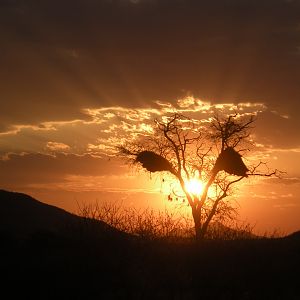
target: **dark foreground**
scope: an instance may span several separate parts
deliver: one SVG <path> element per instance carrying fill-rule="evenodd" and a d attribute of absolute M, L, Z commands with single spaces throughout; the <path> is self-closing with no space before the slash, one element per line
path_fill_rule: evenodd
<path fill-rule="evenodd" d="M 8 294 L 7 299 L 83 299 L 300 299 L 299 279 L 300 275 L 300 241 L 299 234 L 279 239 L 244 240 L 238 241 L 208 241 L 200 243 L 185 241 L 148 240 L 135 238 L 106 227 L 100 226 L 85 221 L 76 226 L 68 226 L 68 230 L 57 231 L 44 229 L 21 235 L 17 235 L 15 231 L 9 231 L 6 226 L 1 232 L 0 264 L 1 274 L 1 295 Z"/>

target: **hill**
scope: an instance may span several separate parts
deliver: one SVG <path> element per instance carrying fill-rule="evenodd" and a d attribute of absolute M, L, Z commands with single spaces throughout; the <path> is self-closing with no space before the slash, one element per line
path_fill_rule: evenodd
<path fill-rule="evenodd" d="M 44 233 L 68 236 L 81 233 L 84 230 L 100 235 L 106 234 L 124 235 L 124 234 L 113 228 L 103 222 L 77 216 L 57 207 L 43 203 L 25 194 L 0 190 L 0 232 L 8 234 L 18 238 L 27 238 L 38 233 Z"/>
<path fill-rule="evenodd" d="M 192 241 L 151 240 L 134 238 L 115 230 L 104 223 L 78 217 L 58 208 L 44 204 L 24 194 L 0 191 L 1 207 L 0 211 L 1 225 L 0 269 L 2 274 L 2 294 L 9 293 L 9 298 L 41 299 L 222 299 L 300 299 L 298 284 L 300 276 L 300 250 L 299 233 L 289 237 L 277 239 L 221 240 L 212 240 L 199 243 Z M 5 236 L 5 231 L 11 232 L 12 239 Z"/>

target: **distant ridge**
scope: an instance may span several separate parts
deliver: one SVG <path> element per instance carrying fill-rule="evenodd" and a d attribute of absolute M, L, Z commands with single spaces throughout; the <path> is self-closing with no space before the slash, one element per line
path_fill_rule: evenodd
<path fill-rule="evenodd" d="M 294 232 L 286 236 L 286 238 L 295 239 L 300 240 L 300 231 L 295 231 L 297 232 Z"/>
<path fill-rule="evenodd" d="M 41 202 L 28 195 L 22 193 L 0 190 L 0 232 L 7 233 L 20 237 L 26 237 L 38 232 L 50 232 L 61 235 L 69 235 L 77 230 L 82 230 L 88 226 L 94 233 L 103 234 L 124 234 L 122 233 L 106 224 L 106 223 L 85 218 L 70 213 L 60 208 L 50 205 Z"/>

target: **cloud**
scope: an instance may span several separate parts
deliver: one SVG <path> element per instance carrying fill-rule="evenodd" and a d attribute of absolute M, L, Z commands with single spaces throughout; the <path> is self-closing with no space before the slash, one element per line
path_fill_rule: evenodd
<path fill-rule="evenodd" d="M 283 178 L 269 178 L 267 181 L 271 184 L 281 184 L 289 186 L 292 185 L 300 185 L 300 177 L 285 177 Z"/>
<path fill-rule="evenodd" d="M 21 155 L 11 154 L 4 160 L 0 160 L 0 167 L 1 171 L 0 176 L 0 187 L 21 187 L 37 184 L 64 184 L 70 176 L 96 176 L 94 177 L 116 175 L 124 173 L 124 168 L 120 162 L 116 159 L 112 159 L 104 156 L 100 157 L 95 157 L 89 154 L 83 155 L 57 153 L 54 155 L 27 153 Z"/>
<path fill-rule="evenodd" d="M 46 145 L 46 149 L 57 152 L 58 151 L 68 151 L 70 150 L 70 146 L 66 145 L 67 144 L 57 142 L 53 142 L 49 141 Z"/>
<path fill-rule="evenodd" d="M 155 101 L 150 108 L 139 107 L 131 108 L 119 106 L 113 106 L 94 108 L 82 108 L 85 118 L 66 121 L 52 121 L 44 122 L 34 125 L 15 125 L 12 130 L 0 134 L 0 148 L 2 153 L 20 153 L 24 152 L 33 153 L 42 153 L 67 151 L 78 155 L 91 154 L 98 154 L 111 155 L 116 152 L 114 147 L 126 141 L 153 134 L 154 130 L 154 120 L 162 118 L 175 112 L 181 113 L 191 118 L 194 122 L 203 123 L 209 122 L 212 116 L 219 113 L 230 114 L 235 113 L 241 116 L 257 115 L 256 127 L 252 137 L 255 142 L 261 159 L 283 155 L 285 151 L 298 153 L 297 142 L 296 120 L 292 118 L 286 119 L 277 114 L 270 112 L 265 104 L 260 102 L 216 103 L 191 96 L 178 99 L 174 104 L 162 101 Z M 276 130 L 285 131 L 283 141 L 278 140 L 278 135 Z M 290 126 L 295 127 L 288 132 Z"/>
<path fill-rule="evenodd" d="M 63 56 L 64 57 L 72 59 L 79 59 L 80 57 L 81 56 L 79 51 L 75 49 L 61 48 L 57 48 L 59 49 L 56 49 L 58 53 L 59 54 Z"/>
<path fill-rule="evenodd" d="M 72 192 L 80 193 L 85 192 L 98 192 L 103 194 L 111 194 L 128 195 L 140 193 L 143 194 L 160 194 L 159 189 L 159 181 L 149 181 L 149 175 L 144 173 L 137 175 L 135 171 L 129 169 L 124 163 L 116 158 L 106 157 L 108 156 L 97 157 L 90 155 L 78 155 L 62 153 L 57 153 L 56 155 L 36 154 L 27 154 L 25 153 L 21 155 L 11 154 L 4 160 L 0 160 L 0 186 L 5 189 L 47 194 L 51 193 Z M 111 200 L 106 195 L 102 197 Z"/>
<path fill-rule="evenodd" d="M 299 207 L 300 205 L 299 203 L 287 203 L 283 204 L 274 204 L 273 207 L 279 209 L 283 210 L 284 209 L 294 209 Z"/>
<path fill-rule="evenodd" d="M 264 110 L 258 117 L 255 126 L 255 134 L 260 142 L 265 145 L 274 148 L 284 149 L 299 148 L 300 144 L 300 137 L 298 132 L 299 124 L 298 125 L 299 120 L 296 116 L 291 116 L 287 118 L 277 113 L 272 112 L 269 110 Z"/>

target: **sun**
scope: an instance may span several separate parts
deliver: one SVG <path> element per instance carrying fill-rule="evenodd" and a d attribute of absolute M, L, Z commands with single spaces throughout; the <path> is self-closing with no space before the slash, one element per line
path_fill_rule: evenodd
<path fill-rule="evenodd" d="M 201 195 L 204 189 L 204 184 L 201 180 L 194 178 L 186 182 L 185 185 L 186 188 L 189 193 L 197 196 Z"/>

